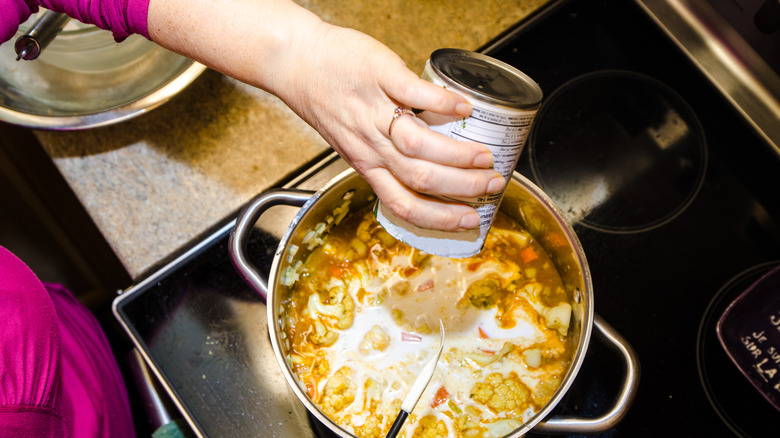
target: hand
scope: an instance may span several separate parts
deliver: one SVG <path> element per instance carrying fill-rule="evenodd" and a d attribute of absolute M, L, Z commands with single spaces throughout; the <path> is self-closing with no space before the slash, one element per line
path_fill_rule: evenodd
<path fill-rule="evenodd" d="M 486 146 L 472 142 L 461 142 L 432 131 L 420 119 L 402 115 L 394 124 L 391 137 L 389 129 L 395 107 L 415 108 L 458 117 L 468 116 L 472 109 L 465 98 L 422 79 L 408 69 L 400 58 L 383 44 L 360 32 L 331 25 L 290 1 L 251 1 L 231 6 L 230 10 L 212 10 L 208 2 L 187 2 L 188 16 L 175 17 L 177 0 L 153 0 L 150 6 L 149 22 L 152 39 L 234 77 L 275 94 L 312 127 L 359 173 L 371 184 L 380 200 L 399 217 L 424 228 L 451 230 L 475 228 L 480 223 L 476 211 L 467 205 L 443 201 L 433 196 L 472 197 L 499 192 L 505 184 L 503 177 L 492 169 L 492 156 Z M 243 51 L 236 47 L 233 41 L 240 41 Z M 231 23 L 218 27 L 212 23 Z"/>
<path fill-rule="evenodd" d="M 472 109 L 464 97 L 422 79 L 408 69 L 397 55 L 375 40 L 359 32 L 322 23 L 320 28 L 306 34 L 288 58 L 293 63 L 285 69 L 285 86 L 274 90 L 294 111 L 315 128 L 336 151 L 371 184 L 381 201 L 398 216 L 421 227 L 450 230 L 457 230 L 478 227 L 479 218 L 474 209 L 465 205 L 446 202 L 429 195 L 472 197 L 499 192 L 505 184 L 503 177 L 492 169 L 492 156 L 486 146 L 472 142 L 461 142 L 430 130 L 424 122 L 411 116 L 401 116 L 394 124 L 391 137 L 388 131 L 394 109 L 398 107 L 416 108 L 459 117 L 468 116 Z M 306 59 L 304 64 L 294 61 Z"/>

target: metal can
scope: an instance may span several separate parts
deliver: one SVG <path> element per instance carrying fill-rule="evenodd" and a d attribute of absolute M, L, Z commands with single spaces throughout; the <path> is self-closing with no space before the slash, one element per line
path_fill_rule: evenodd
<path fill-rule="evenodd" d="M 512 66 L 483 54 L 457 49 L 440 49 L 433 52 L 426 64 L 422 78 L 465 96 L 474 109 L 469 118 L 455 118 L 424 111 L 418 115 L 433 130 L 458 140 L 479 142 L 489 147 L 494 159 L 494 169 L 504 177 L 506 188 L 522 151 L 543 96 L 541 87 L 529 77 Z M 474 198 L 443 198 L 468 204 L 476 209 L 481 219 L 479 228 L 471 230 L 452 232 L 420 228 L 399 218 L 377 201 L 375 212 L 378 222 L 395 238 L 423 251 L 440 256 L 460 258 L 474 255 L 480 252 L 494 219 L 503 196 L 503 189 L 500 193 Z"/>

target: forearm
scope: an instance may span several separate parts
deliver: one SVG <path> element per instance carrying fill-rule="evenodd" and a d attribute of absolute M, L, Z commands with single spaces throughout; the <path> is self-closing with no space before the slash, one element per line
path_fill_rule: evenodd
<path fill-rule="evenodd" d="M 182 54 L 239 80 L 278 94 L 283 82 L 278 76 L 286 70 L 282 64 L 289 62 L 292 53 L 306 38 L 326 25 L 319 17 L 289 0 L 151 0 L 148 15 L 148 30 L 152 41 L 173 51 Z"/>
<path fill-rule="evenodd" d="M 448 116 L 468 116 L 472 110 L 465 98 L 423 79 L 408 69 L 401 58 L 382 43 L 357 30 L 331 25 L 289 0 L 151 0 L 148 19 L 149 33 L 153 41 L 244 82 L 274 94 L 320 134 L 324 140 L 369 182 L 383 201 L 397 216 L 423 227 L 452 230 L 476 227 L 480 221 L 474 209 L 465 205 L 443 202 L 429 195 L 472 197 L 499 191 L 506 181 L 491 168 L 492 156 L 484 145 L 459 141 L 431 131 L 422 121 L 408 117 L 401 118 L 390 136 L 389 125 L 396 108 L 417 108 Z"/>

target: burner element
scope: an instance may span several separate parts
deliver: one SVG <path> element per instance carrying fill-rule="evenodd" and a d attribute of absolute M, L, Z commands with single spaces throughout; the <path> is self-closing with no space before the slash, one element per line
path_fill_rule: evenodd
<path fill-rule="evenodd" d="M 681 97 L 664 84 L 648 76 L 633 72 L 608 70 L 591 73 L 575 78 L 554 91 L 541 107 L 529 139 L 529 157 L 533 176 L 542 189 L 562 208 L 571 222 L 605 232 L 621 234 L 650 230 L 669 222 L 685 209 L 696 196 L 703 183 L 707 165 L 707 148 L 702 128 L 695 114 Z"/>
<path fill-rule="evenodd" d="M 720 418 L 739 437 L 766 437 L 766 431 L 775 428 L 780 421 L 780 413 L 769 404 L 741 373 L 728 356 L 718 339 L 716 329 L 718 321 L 729 305 L 757 280 L 780 264 L 780 260 L 754 266 L 742 272 L 727 282 L 715 295 L 707 307 L 699 327 L 696 349 L 697 366 L 701 383 L 709 401 Z"/>

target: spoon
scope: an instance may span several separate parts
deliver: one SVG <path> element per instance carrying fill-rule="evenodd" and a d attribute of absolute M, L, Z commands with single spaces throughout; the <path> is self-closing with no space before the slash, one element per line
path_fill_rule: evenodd
<path fill-rule="evenodd" d="M 438 348 L 435 353 L 424 366 L 420 374 L 416 379 L 402 403 L 401 410 L 395 420 L 385 438 L 395 438 L 400 431 L 406 419 L 413 410 L 425 390 L 433 375 L 443 350 L 445 332 L 443 324 L 439 319 L 440 327 L 440 340 Z"/>

